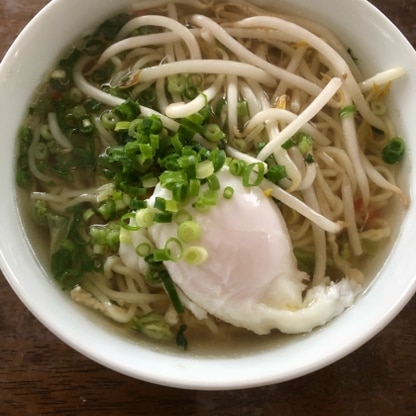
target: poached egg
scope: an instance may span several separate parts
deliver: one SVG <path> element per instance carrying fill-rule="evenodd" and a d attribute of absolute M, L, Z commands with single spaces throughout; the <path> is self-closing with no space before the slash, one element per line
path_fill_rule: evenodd
<path fill-rule="evenodd" d="M 192 199 L 185 208 L 192 216 L 192 220 L 199 224 L 202 231 L 197 245 L 205 249 L 208 256 L 202 264 L 192 265 L 182 259 L 165 262 L 165 266 L 178 289 L 183 304 L 199 319 L 205 318 L 208 313 L 230 324 L 250 330 L 257 334 L 266 334 L 275 328 L 285 333 L 302 333 L 324 324 L 352 305 L 358 288 L 354 282 L 346 278 L 336 283 L 322 284 L 305 291 L 309 276 L 298 270 L 286 224 L 278 207 L 272 199 L 266 196 L 261 188 L 243 186 L 241 178 L 233 176 L 226 168 L 217 173 L 221 186 L 219 196 L 227 185 L 235 189 L 231 199 L 219 198 L 218 203 L 207 211 L 202 212 L 192 207 Z M 129 267 L 145 273 L 147 265 L 143 259 L 136 254 L 135 248 L 144 240 L 156 248 L 163 248 L 168 239 L 177 237 L 177 223 L 155 223 L 148 228 L 135 231 L 122 231 L 130 234 L 128 238 L 122 238 L 119 251 L 122 261 Z M 171 199 L 170 191 L 157 185 L 152 196 L 148 201 L 148 206 L 153 206 L 156 197 Z"/>

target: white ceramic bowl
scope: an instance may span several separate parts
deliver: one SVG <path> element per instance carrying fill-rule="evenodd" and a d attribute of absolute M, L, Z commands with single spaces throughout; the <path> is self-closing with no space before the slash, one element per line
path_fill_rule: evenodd
<path fill-rule="evenodd" d="M 371 338 L 394 318 L 414 294 L 416 287 L 416 258 L 414 254 L 414 237 L 416 233 L 416 207 L 412 203 L 415 190 L 416 141 L 411 139 L 416 129 L 414 110 L 416 106 L 416 55 L 412 47 L 387 18 L 365 0 L 279 0 L 282 8 L 316 19 L 336 32 L 354 51 L 369 73 L 397 66 L 404 66 L 408 71 L 405 77 L 396 82 L 391 93 L 391 104 L 395 122 L 401 135 L 408 139 L 407 158 L 403 171 L 404 181 L 411 199 L 411 205 L 398 232 L 398 237 L 382 268 L 370 287 L 350 309 L 324 327 L 308 335 L 295 337 L 278 346 L 240 355 L 228 354 L 213 356 L 167 351 L 145 344 L 139 344 L 72 302 L 47 275 L 29 244 L 18 213 L 14 180 L 15 146 L 16 133 L 33 90 L 48 69 L 54 64 L 59 53 L 71 42 L 103 20 L 105 16 L 128 4 L 130 0 L 53 0 L 33 20 L 19 36 L 0 65 L 0 118 L 2 162 L 0 168 L 2 195 L 0 202 L 0 263 L 7 280 L 25 305 L 41 322 L 68 345 L 99 363 L 117 371 L 136 378 L 164 385 L 197 389 L 226 389 L 256 386 L 284 381 L 312 372 L 337 360 L 354 350 Z"/>

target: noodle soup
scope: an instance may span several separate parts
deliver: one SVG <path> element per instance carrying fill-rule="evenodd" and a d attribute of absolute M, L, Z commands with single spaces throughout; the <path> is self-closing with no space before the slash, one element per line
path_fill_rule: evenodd
<path fill-rule="evenodd" d="M 404 152 L 404 141 L 396 133 L 385 104 L 391 84 L 405 72 L 399 67 L 363 79 L 353 52 L 325 28 L 304 19 L 273 13 L 242 2 L 219 3 L 199 1 L 190 6 L 166 2 L 152 10 L 145 1 L 132 6 L 133 10 L 109 18 L 63 56 L 35 96 L 19 136 L 20 144 L 16 175 L 18 185 L 27 192 L 35 222 L 45 230 L 50 248 L 49 267 L 57 282 L 76 301 L 115 321 L 125 330 L 187 349 L 199 338 L 225 341 L 229 346 L 247 334 L 249 343 L 260 336 L 273 340 L 276 333 L 303 334 L 330 321 L 351 305 L 368 283 L 368 271 L 376 254 L 388 249 L 394 226 L 386 214 L 393 206 L 407 208 L 407 196 L 396 183 L 396 170 Z"/>

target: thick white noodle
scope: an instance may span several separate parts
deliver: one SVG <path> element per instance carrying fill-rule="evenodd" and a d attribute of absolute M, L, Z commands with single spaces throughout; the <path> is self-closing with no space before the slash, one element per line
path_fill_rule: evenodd
<path fill-rule="evenodd" d="M 361 193 L 364 206 L 368 206 L 370 195 L 370 191 L 368 179 L 363 166 L 360 156 L 360 150 L 355 121 L 353 115 L 342 117 L 341 121 L 344 139 L 344 143 L 346 150 L 349 155 L 354 168 L 354 173 L 357 180 L 357 185 Z M 353 104 L 347 92 L 344 89 L 344 98 L 346 107 Z"/>
<path fill-rule="evenodd" d="M 164 27 L 179 35 L 187 46 L 189 51 L 189 55 L 191 59 L 201 59 L 201 52 L 197 41 L 191 31 L 178 21 L 166 16 L 148 15 L 144 15 L 132 19 L 124 25 L 117 35 L 115 40 L 117 41 L 126 37 L 137 28 L 148 25 Z"/>
<path fill-rule="evenodd" d="M 115 138 L 110 131 L 107 130 L 103 125 L 99 117 L 94 117 L 93 120 L 94 125 L 97 130 L 99 134 L 98 135 L 103 146 L 104 147 L 112 146 L 117 144 L 117 142 Z"/>
<path fill-rule="evenodd" d="M 118 105 L 124 102 L 122 98 L 109 94 L 90 84 L 83 75 L 83 71 L 85 67 L 90 60 L 89 56 L 82 58 L 75 64 L 73 72 L 73 79 L 75 84 L 84 94 L 93 98 L 98 101 L 113 107 Z"/>
<path fill-rule="evenodd" d="M 351 246 L 354 255 L 359 256 L 363 253 L 360 236 L 359 236 L 355 214 L 354 199 L 351 188 L 348 178 L 344 176 L 343 180 L 342 191 L 342 198 L 344 206 L 344 217 L 347 224 L 347 228 L 346 228 Z"/>
<path fill-rule="evenodd" d="M 68 138 L 65 135 L 61 130 L 59 126 L 56 113 L 52 112 L 49 112 L 47 118 L 48 116 L 48 122 L 50 130 L 54 139 L 66 150 L 70 150 L 72 149 L 72 145 Z"/>
<path fill-rule="evenodd" d="M 165 82 L 167 81 L 163 78 L 161 78 L 156 81 L 155 86 L 156 97 L 157 101 L 158 107 L 161 113 L 166 114 L 166 108 L 170 105 L 166 93 Z"/>
<path fill-rule="evenodd" d="M 180 40 L 180 36 L 175 33 L 171 32 L 162 32 L 164 33 L 159 33 L 140 36 L 135 36 L 125 39 L 121 40 L 116 43 L 114 43 L 105 50 L 97 61 L 95 66 L 99 66 L 103 64 L 109 59 L 118 54 L 125 51 L 152 45 L 154 46 L 159 45 L 164 45 L 168 43 L 172 43 Z M 196 32 L 198 33 L 201 31 L 197 30 Z"/>
<path fill-rule="evenodd" d="M 241 92 L 241 96 L 246 100 L 250 117 L 252 117 L 256 115 L 262 108 L 258 98 L 251 88 L 246 82 L 242 81 L 239 82 L 239 87 Z"/>
<path fill-rule="evenodd" d="M 233 75 L 227 75 L 227 87 L 226 91 L 227 103 L 227 111 L 228 133 L 229 139 L 233 139 L 236 131 L 238 130 L 238 99 L 239 95 L 238 90 L 238 80 L 237 76 Z"/>
<path fill-rule="evenodd" d="M 188 73 L 226 75 L 235 75 L 255 80 L 268 87 L 276 87 L 276 82 L 275 78 L 262 69 L 250 64 L 242 62 L 229 61 L 225 64 L 223 60 L 217 59 L 197 59 L 193 60 L 178 61 L 150 67 L 142 69 L 139 74 L 139 78 L 140 82 L 153 81 L 161 77 L 165 77 L 178 74 Z"/>
<path fill-rule="evenodd" d="M 315 223 L 312 223 L 312 231 L 314 243 L 315 253 L 315 260 L 313 276 L 312 281 L 312 285 L 315 286 L 322 283 L 324 279 L 326 270 L 327 257 L 326 252 L 326 238 L 325 231 L 319 226 Z M 305 201 L 308 206 L 316 212 L 321 215 L 320 206 L 313 187 L 309 187 L 302 192 Z"/>

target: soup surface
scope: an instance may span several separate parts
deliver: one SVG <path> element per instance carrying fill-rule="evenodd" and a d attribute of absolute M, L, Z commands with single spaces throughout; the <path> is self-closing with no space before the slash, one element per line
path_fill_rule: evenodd
<path fill-rule="evenodd" d="M 276 333 L 296 334 L 309 332 L 331 320 L 351 305 L 374 273 L 375 255 L 386 250 L 392 237 L 392 224 L 387 212 L 394 206 L 407 207 L 407 197 L 396 183 L 396 169 L 404 153 L 404 144 L 389 119 L 385 101 L 394 80 L 404 74 L 400 67 L 364 79 L 353 52 L 324 27 L 303 19 L 262 10 L 243 2 L 200 1 L 188 6 L 168 1 L 153 9 L 140 2 L 131 9 L 108 19 L 64 54 L 37 91 L 20 132 L 16 179 L 30 201 L 31 218 L 42 230 L 48 249 L 48 268 L 58 283 L 73 299 L 118 323 L 121 327 L 162 342 L 173 342 L 185 350 L 199 339 L 231 343 L 261 335 L 273 340 Z"/>

